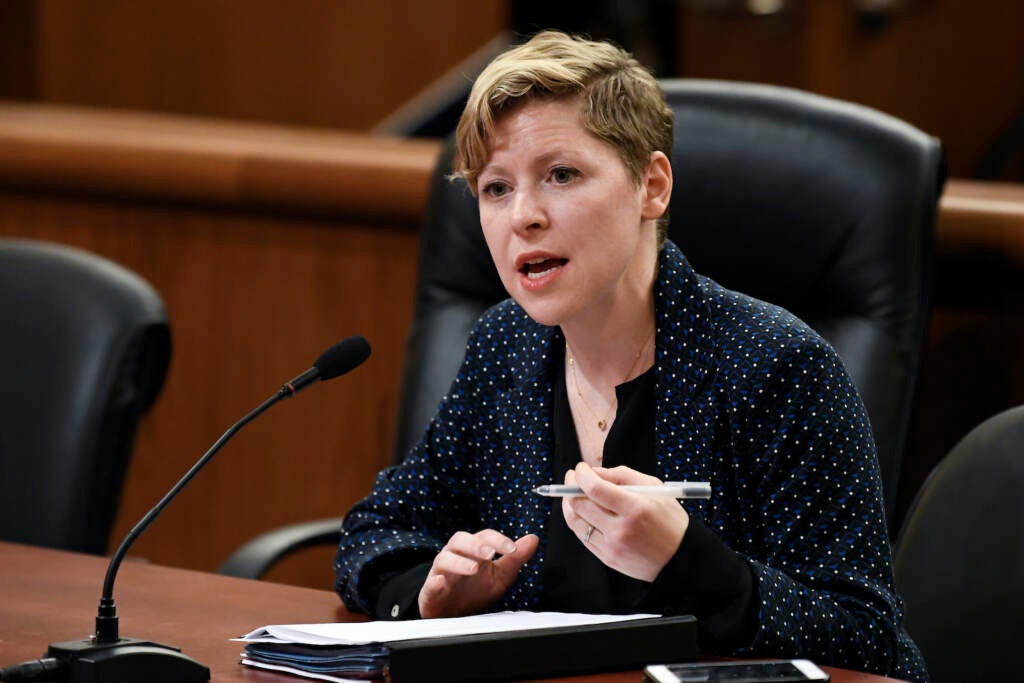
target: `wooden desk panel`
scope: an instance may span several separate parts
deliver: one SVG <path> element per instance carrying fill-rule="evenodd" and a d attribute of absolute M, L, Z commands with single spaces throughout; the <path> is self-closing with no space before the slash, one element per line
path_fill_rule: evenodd
<path fill-rule="evenodd" d="M 229 640 L 262 625 L 276 623 L 316 623 L 365 619 L 346 611 L 335 594 L 329 592 L 132 562 L 122 564 L 114 592 L 123 637 L 140 638 L 172 645 L 209 667 L 214 683 L 237 681 L 269 683 L 305 680 L 256 670 L 237 664 L 242 645 Z M 0 542 L 0 667 L 42 656 L 49 643 L 87 637 L 91 633 L 106 567 L 107 559 Z M 637 683 L 641 677 L 637 671 L 544 680 L 554 683 Z M 827 667 L 834 683 L 882 683 L 892 679 Z"/>
<path fill-rule="evenodd" d="M 354 619 L 331 592 L 260 582 L 248 581 L 136 562 L 123 563 L 114 591 L 122 637 L 141 638 L 172 645 L 210 667 L 215 681 L 295 680 L 246 670 L 237 663 L 241 645 L 230 640 L 266 623 L 304 623 Z M 42 656 L 49 643 L 90 636 L 108 560 L 104 558 L 53 551 L 0 542 L 0 661 L 4 666 Z"/>

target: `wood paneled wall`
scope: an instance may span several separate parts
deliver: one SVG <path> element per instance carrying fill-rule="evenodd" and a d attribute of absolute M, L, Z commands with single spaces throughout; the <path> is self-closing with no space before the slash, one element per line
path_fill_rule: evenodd
<path fill-rule="evenodd" d="M 417 2 L 413 0 L 178 0 L 3 0 L 0 4 L 0 98 L 126 108 L 368 131 L 510 27 L 513 4 L 508 0 Z M 659 76 L 733 79 L 783 84 L 864 104 L 901 118 L 943 140 L 953 176 L 970 177 L 982 171 L 995 174 L 1000 163 L 983 163 L 994 148 L 1008 153 L 1000 178 L 1024 179 L 1024 149 L 1009 134 L 1024 124 L 1024 14 L 1024 4 L 1016 0 L 916 0 L 895 11 L 869 14 L 854 0 L 790 1 L 772 16 L 755 16 L 738 2 L 675 1 L 674 60 Z M 643 10 L 632 16 L 639 55 L 650 52 L 642 37 L 652 32 Z M 598 33 L 611 10 L 586 7 Z M 550 9 L 553 28 L 572 9 Z"/>
<path fill-rule="evenodd" d="M 3 0 L 0 22 L 0 98 L 21 97 L 55 103 L 128 108 L 351 129 L 368 129 L 505 29 L 507 22 L 504 0 L 479 0 L 470 4 L 459 0 L 249 0 Z"/>
<path fill-rule="evenodd" d="M 0 98 L 126 108 L 360 130 L 369 129 L 510 26 L 510 0 L 431 0 L 176 0 L 3 0 L 0 4 Z M 707 11 L 710 6 L 745 4 L 677 0 L 675 35 L 676 68 L 659 76 L 738 79 L 788 85 L 864 104 L 897 116 L 944 140 L 953 176 L 971 177 L 986 151 L 1024 115 L 1024 3 L 1017 0 L 915 0 L 900 11 L 869 16 L 852 0 L 808 0 L 779 3 L 786 8 L 774 16 L 754 16 L 748 11 Z M 642 12 L 633 17 L 639 35 L 649 34 Z M 599 22 L 608 9 L 586 7 L 593 15 L 588 23 Z M 557 22 L 572 9 L 551 9 L 550 21 Z M 1024 151 L 1018 149 L 1015 170 L 1021 172 Z"/>
<path fill-rule="evenodd" d="M 916 0 L 903 10 L 871 17 L 850 0 L 808 0 L 788 3 L 789 9 L 773 16 L 754 16 L 745 12 L 680 12 L 677 72 L 679 76 L 759 81 L 791 86 L 863 104 L 894 115 L 942 139 L 949 156 L 953 176 L 973 176 L 984 152 L 1013 124 L 1024 118 L 1024 4 L 1016 0 L 969 2 L 961 0 Z"/>
<path fill-rule="evenodd" d="M 131 554 L 162 564 L 212 570 L 239 544 L 271 526 L 341 514 L 368 490 L 376 472 L 388 463 L 404 344 L 412 312 L 420 217 L 438 144 L 332 132 L 159 115 L 0 104 L 0 235 L 54 240 L 95 251 L 134 269 L 155 284 L 167 303 L 174 332 L 174 352 L 165 391 L 142 424 L 115 533 L 116 541 L 227 427 L 313 361 L 320 351 L 341 337 L 363 333 L 375 348 L 369 361 L 353 373 L 283 403 L 238 435 L 138 543 Z M 935 304 L 903 496 L 907 502 L 932 465 L 977 422 L 1024 399 L 1024 186 L 951 181 L 940 210 Z M 319 549 L 286 563 L 271 578 L 321 587 L 331 585 L 331 549 Z"/>

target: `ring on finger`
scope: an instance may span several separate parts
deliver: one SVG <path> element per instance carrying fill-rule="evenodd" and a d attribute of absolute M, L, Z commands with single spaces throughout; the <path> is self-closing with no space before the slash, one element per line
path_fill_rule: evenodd
<path fill-rule="evenodd" d="M 592 534 L 595 530 L 595 527 L 593 525 L 589 525 L 583 539 L 584 544 L 589 543 Z"/>

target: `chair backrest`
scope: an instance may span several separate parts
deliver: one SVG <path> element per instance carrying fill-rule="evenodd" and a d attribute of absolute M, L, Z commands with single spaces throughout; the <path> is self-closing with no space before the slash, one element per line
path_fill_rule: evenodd
<path fill-rule="evenodd" d="M 896 550 L 894 569 L 898 588 L 905 601 L 905 625 L 923 653 L 934 683 L 1019 680 L 1020 667 L 1011 654 L 1024 644 L 1024 405 L 993 416 L 971 431 L 931 472 L 908 513 Z"/>
<path fill-rule="evenodd" d="M 837 349 L 865 401 L 878 446 L 887 507 L 892 515 L 927 321 L 935 212 L 944 179 L 941 147 L 935 139 L 894 118 L 866 108 L 786 88 L 714 81 L 674 80 L 662 82 L 675 117 L 674 175 L 670 235 L 698 271 L 728 287 L 785 307 L 809 323 Z M 420 436 L 456 372 L 471 325 L 486 308 L 507 296 L 496 274 L 480 230 L 476 202 L 464 185 L 447 182 L 452 153 L 450 143 L 435 170 L 423 229 L 416 311 L 408 345 L 394 456 L 397 461 Z"/>
<path fill-rule="evenodd" d="M 39 242 L 0 239 L 0 378 L 0 539 L 99 554 L 106 552 L 138 420 L 162 388 L 170 356 L 170 332 L 163 303 L 153 288 L 138 276 L 111 261 L 77 249 Z"/>

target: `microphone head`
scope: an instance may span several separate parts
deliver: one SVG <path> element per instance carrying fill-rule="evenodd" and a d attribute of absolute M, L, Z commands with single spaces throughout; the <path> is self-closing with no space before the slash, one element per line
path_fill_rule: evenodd
<path fill-rule="evenodd" d="M 371 350 L 370 346 L 364 337 L 357 335 L 342 340 L 323 352 L 313 365 L 317 370 L 321 381 L 329 380 L 344 374 L 359 366 L 370 356 Z"/>

